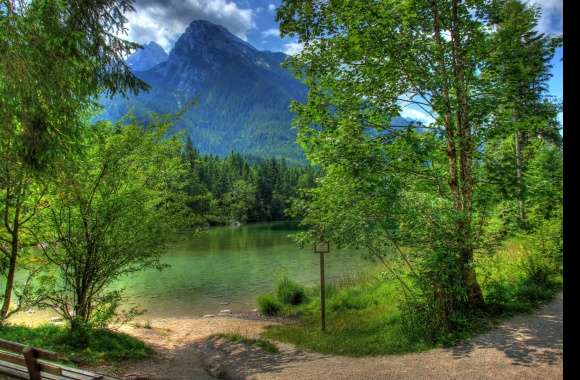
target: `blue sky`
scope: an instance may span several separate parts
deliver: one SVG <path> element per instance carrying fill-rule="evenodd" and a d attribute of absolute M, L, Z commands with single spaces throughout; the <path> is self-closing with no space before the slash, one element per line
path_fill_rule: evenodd
<path fill-rule="evenodd" d="M 260 50 L 282 51 L 288 54 L 293 54 L 299 51 L 300 47 L 295 40 L 287 38 L 280 38 L 277 24 L 275 20 L 275 10 L 282 0 L 136 0 L 136 12 L 129 14 L 129 38 L 140 43 L 155 41 L 169 51 L 175 41 L 191 21 L 198 19 L 204 19 L 224 26 L 233 33 L 247 41 Z M 543 13 L 537 28 L 542 32 L 553 34 L 562 33 L 563 17 L 563 0 L 526 0 L 541 7 Z M 563 98 L 563 72 L 561 59 L 563 54 L 563 49 L 559 49 L 552 62 L 553 68 L 553 77 L 550 81 L 549 86 L 551 94 L 561 99 Z"/>

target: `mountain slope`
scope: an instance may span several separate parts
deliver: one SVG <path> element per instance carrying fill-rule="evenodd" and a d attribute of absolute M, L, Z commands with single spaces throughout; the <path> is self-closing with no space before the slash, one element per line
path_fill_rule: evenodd
<path fill-rule="evenodd" d="M 130 56 L 126 61 L 127 65 L 131 68 L 132 71 L 142 71 L 147 70 L 162 62 L 167 61 L 168 55 L 162 47 L 156 43 L 152 41 L 145 45 L 140 49 Z"/>
<path fill-rule="evenodd" d="M 259 51 L 249 44 L 230 33 L 224 28 L 206 21 L 199 20 L 191 23 L 185 32 L 178 40 L 166 60 L 149 68 L 139 71 L 142 59 L 134 59 L 135 73 L 153 87 L 150 92 L 126 99 L 119 97 L 102 100 L 106 112 L 100 117 L 116 120 L 130 110 L 140 119 L 147 120 L 151 112 L 162 113 L 175 113 L 194 99 L 196 104 L 184 114 L 175 126 L 175 130 L 186 129 L 197 148 L 203 153 L 224 155 L 232 151 L 264 157 L 279 156 L 298 161 L 302 160 L 303 154 L 295 143 L 295 131 L 290 126 L 292 116 L 289 110 L 290 100 L 304 100 L 307 89 L 280 65 L 286 56 L 281 53 Z"/>

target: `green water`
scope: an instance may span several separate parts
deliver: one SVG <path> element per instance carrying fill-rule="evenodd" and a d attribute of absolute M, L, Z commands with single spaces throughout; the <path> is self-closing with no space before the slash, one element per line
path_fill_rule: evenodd
<path fill-rule="evenodd" d="M 145 317 L 153 318 L 174 317 L 192 317 L 208 314 L 215 314 L 224 309 L 230 309 L 233 313 L 250 311 L 256 307 L 255 302 L 256 296 L 272 291 L 278 270 L 283 268 L 287 270 L 290 277 L 304 284 L 316 284 L 319 280 L 319 257 L 309 249 L 299 249 L 288 235 L 296 232 L 289 223 L 273 223 L 231 227 L 213 228 L 195 235 L 185 235 L 180 243 L 171 248 L 164 256 L 162 261 L 171 266 L 163 271 L 151 270 L 134 274 L 122 280 L 119 285 L 125 289 L 132 303 L 146 309 Z M 339 278 L 370 266 L 369 262 L 362 259 L 359 252 L 343 250 L 334 250 L 326 256 L 326 271 L 328 279 Z"/>

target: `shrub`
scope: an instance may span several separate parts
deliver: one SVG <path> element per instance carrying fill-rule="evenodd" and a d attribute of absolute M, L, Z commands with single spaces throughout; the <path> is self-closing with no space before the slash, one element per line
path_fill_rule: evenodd
<path fill-rule="evenodd" d="M 304 287 L 303 287 L 289 279 L 286 274 L 282 274 L 278 280 L 276 291 L 277 298 L 281 303 L 291 305 L 298 305 L 304 303 L 307 299 Z"/>
<path fill-rule="evenodd" d="M 274 316 L 279 315 L 282 308 L 282 305 L 271 295 L 264 295 L 257 298 L 258 306 L 259 313 L 270 316 Z"/>
<path fill-rule="evenodd" d="M 332 311 L 359 310 L 362 310 L 377 304 L 377 301 L 366 295 L 358 289 L 344 289 L 344 290 L 335 294 L 329 301 L 329 306 Z"/>

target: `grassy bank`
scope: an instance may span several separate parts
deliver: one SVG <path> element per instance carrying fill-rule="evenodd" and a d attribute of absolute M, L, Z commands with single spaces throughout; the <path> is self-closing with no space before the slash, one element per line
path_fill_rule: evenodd
<path fill-rule="evenodd" d="M 274 314 L 290 317 L 294 323 L 272 326 L 266 331 L 263 337 L 293 344 L 300 348 L 308 349 L 323 353 L 353 356 L 365 356 L 416 352 L 440 346 L 451 345 L 486 330 L 498 322 L 516 313 L 529 312 L 554 296 L 561 287 L 562 281 L 561 274 L 552 275 L 548 278 L 536 278 L 530 264 L 530 254 L 526 241 L 514 240 L 507 242 L 495 255 L 482 255 L 478 257 L 478 276 L 487 304 L 485 309 L 474 315 L 466 315 L 461 328 L 453 333 L 434 340 L 427 339 L 406 329 L 401 313 L 402 293 L 398 281 L 382 279 L 380 269 L 355 276 L 339 283 L 330 284 L 327 289 L 327 332 L 320 332 L 319 301 L 319 288 L 315 287 L 303 289 L 306 295 L 305 302 L 295 305 L 285 303 L 275 294 L 269 296 L 269 307 L 279 310 Z M 278 305 L 273 308 L 270 303 Z M 293 284 L 294 289 L 300 286 Z"/>
<path fill-rule="evenodd" d="M 346 282 L 328 285 L 327 290 L 327 308 L 326 333 L 320 332 L 319 288 L 307 288 L 308 302 L 302 305 L 294 306 L 284 305 L 280 314 L 296 319 L 296 324 L 271 326 L 264 335 L 264 337 L 294 344 L 298 347 L 314 350 L 322 353 L 361 356 L 413 352 L 427 349 L 431 346 L 424 341 L 411 339 L 403 332 L 400 313 L 397 284 L 386 282 L 373 278 L 372 274 L 365 274 Z"/>
<path fill-rule="evenodd" d="M 0 338 L 56 352 L 62 355 L 62 362 L 68 364 L 95 364 L 115 362 L 130 359 L 143 359 L 152 355 L 153 351 L 141 341 L 129 335 L 105 329 L 99 329 L 89 332 L 88 346 L 82 348 L 75 344 L 75 340 L 64 327 L 49 325 L 34 327 L 15 326 L 7 325 L 0 328 Z"/>

